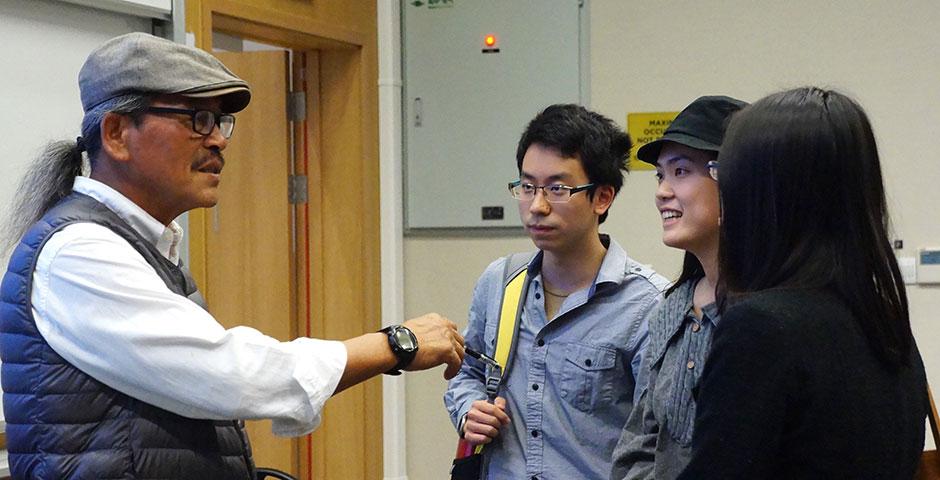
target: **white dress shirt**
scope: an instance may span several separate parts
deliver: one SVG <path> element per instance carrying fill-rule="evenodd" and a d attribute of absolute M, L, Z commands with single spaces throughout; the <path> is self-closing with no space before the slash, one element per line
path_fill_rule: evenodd
<path fill-rule="evenodd" d="M 283 343 L 249 327 L 224 328 L 209 313 L 183 296 L 173 293 L 145 260 L 127 241 L 106 227 L 88 222 L 69 225 L 51 236 L 39 254 L 33 276 L 32 309 L 37 328 L 55 352 L 82 371 L 122 393 L 183 416 L 204 419 L 273 419 L 273 433 L 283 436 L 305 435 L 319 426 L 322 408 L 334 391 L 346 367 L 347 353 L 343 342 L 302 338 Z M 91 196 L 111 209 L 174 263 L 178 262 L 182 230 L 175 222 L 166 227 L 117 191 L 104 184 L 85 177 L 77 177 L 73 190 Z"/>

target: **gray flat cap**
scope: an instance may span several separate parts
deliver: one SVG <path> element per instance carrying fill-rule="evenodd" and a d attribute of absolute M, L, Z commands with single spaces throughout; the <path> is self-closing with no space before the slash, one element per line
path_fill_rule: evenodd
<path fill-rule="evenodd" d="M 233 73 L 216 58 L 207 52 L 144 33 L 130 33 L 109 40 L 93 51 L 86 60 L 79 74 L 79 86 L 83 108 L 86 112 L 103 102 L 120 95 L 131 93 L 160 94 L 175 94 L 193 97 L 222 97 L 222 112 L 231 113 L 240 111 L 248 105 L 251 95 L 249 85 Z"/>

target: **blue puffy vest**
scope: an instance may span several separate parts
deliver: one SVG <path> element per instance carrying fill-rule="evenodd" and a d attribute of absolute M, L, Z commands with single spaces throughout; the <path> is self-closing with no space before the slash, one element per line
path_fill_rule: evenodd
<path fill-rule="evenodd" d="M 51 235 L 72 223 L 96 223 L 107 227 L 128 241 L 147 261 L 173 292 L 202 301 L 188 273 L 170 262 L 123 220 L 101 203 L 85 195 L 73 193 L 48 211 L 26 234 L 14 251 L 0 287 L 0 345 L 3 397 L 10 468 L 13 478 L 55 480 L 78 479 L 251 479 L 254 471 L 249 444 L 241 422 L 200 420 L 185 418 L 123 394 L 101 383 L 70 364 L 54 352 L 37 330 L 31 308 L 32 276 L 40 250 Z"/>

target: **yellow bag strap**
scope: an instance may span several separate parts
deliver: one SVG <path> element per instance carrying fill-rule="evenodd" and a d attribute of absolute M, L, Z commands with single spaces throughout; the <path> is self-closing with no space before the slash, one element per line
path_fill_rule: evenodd
<path fill-rule="evenodd" d="M 504 374 L 509 364 L 509 359 L 516 331 L 516 327 L 520 312 L 522 291 L 526 281 L 526 269 L 523 268 L 511 279 L 504 289 L 499 323 L 494 358 L 501 366 Z"/>
<path fill-rule="evenodd" d="M 504 288 L 497 334 L 494 358 L 499 364 L 501 368 L 498 379 L 500 382 L 507 372 L 517 330 L 518 320 L 521 314 L 523 301 L 523 293 L 525 289 L 527 276 L 527 268 L 522 268 L 513 275 Z M 474 453 L 479 454 L 484 450 L 484 444 L 479 444 L 474 449 Z M 507 270 L 510 268 L 511 256 L 507 260 Z M 492 379 L 487 378 L 488 390 Z M 495 390 L 495 385 L 491 388 Z"/>

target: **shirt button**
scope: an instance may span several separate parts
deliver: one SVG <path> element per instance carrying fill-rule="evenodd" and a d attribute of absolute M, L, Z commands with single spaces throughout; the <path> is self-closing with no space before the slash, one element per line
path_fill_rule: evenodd
<path fill-rule="evenodd" d="M 592 366 L 592 360 L 590 359 L 586 359 L 584 363 L 585 363 L 585 365 L 589 367 Z"/>
<path fill-rule="evenodd" d="M 532 433 L 531 433 L 534 438 L 537 438 L 539 435 L 539 431 L 537 430 L 533 430 Z"/>
<path fill-rule="evenodd" d="M 693 369 L 695 365 L 695 362 L 691 360 L 689 360 L 686 365 L 688 369 Z"/>
<path fill-rule="evenodd" d="M 539 293 L 535 293 L 535 299 L 537 299 L 537 300 L 541 298 L 541 295 Z"/>
<path fill-rule="evenodd" d="M 532 390 L 538 391 L 537 390 L 539 389 L 539 385 L 537 384 L 533 384 L 532 386 Z"/>
<path fill-rule="evenodd" d="M 700 324 L 694 322 L 691 328 L 692 332 L 699 332 L 701 328 Z"/>
<path fill-rule="evenodd" d="M 539 480 L 537 476 L 533 476 L 532 475 L 531 480 Z"/>
<path fill-rule="evenodd" d="M 537 341 L 537 345 L 540 347 L 544 346 L 545 344 L 544 339 L 540 339 Z"/>

